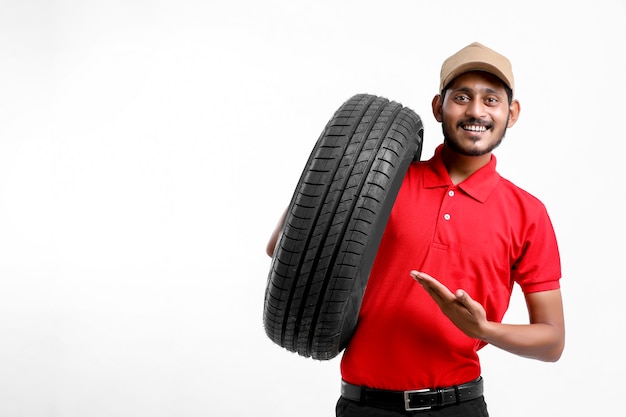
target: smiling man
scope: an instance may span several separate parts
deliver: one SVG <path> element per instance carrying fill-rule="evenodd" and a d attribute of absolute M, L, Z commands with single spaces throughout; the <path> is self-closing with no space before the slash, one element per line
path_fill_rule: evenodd
<path fill-rule="evenodd" d="M 520 113 L 520 104 L 514 97 L 514 82 L 511 64 L 507 58 L 479 43 L 472 43 L 447 59 L 441 67 L 440 93 L 432 100 L 433 115 L 442 125 L 444 140 L 430 160 L 413 163 L 407 173 L 395 203 L 371 272 L 359 316 L 357 329 L 341 360 L 342 395 L 337 404 L 337 417 L 422 415 L 433 416 L 487 416 L 478 351 L 488 343 L 515 354 L 544 361 L 558 361 L 564 346 L 564 320 L 559 281 L 561 277 L 559 252 L 553 228 L 546 209 L 539 200 L 500 176 L 496 170 L 496 158 L 491 152 L 501 144 L 507 129 L 515 125 Z M 514 284 L 519 285 L 525 296 L 530 319 L 528 324 L 514 325 L 502 324 Z"/>
<path fill-rule="evenodd" d="M 508 128 L 515 124 L 520 114 L 520 104 L 514 97 L 514 78 L 509 60 L 493 50 L 475 42 L 450 57 L 442 65 L 439 92 L 432 101 L 433 115 L 442 125 L 444 140 L 430 160 L 411 163 L 396 199 L 370 274 L 359 315 L 357 328 L 344 353 L 341 362 L 341 395 L 336 407 L 337 417 L 397 416 L 488 417 L 478 351 L 488 343 L 517 355 L 544 361 L 558 361 L 564 348 L 565 332 L 563 308 L 560 289 L 561 268 L 557 241 L 547 210 L 541 201 L 500 176 L 496 170 L 496 158 L 491 152 L 500 145 Z M 512 325 L 501 322 L 508 307 L 514 285 L 519 285 L 525 297 L 530 323 Z M 273 231 L 266 252 L 272 256 L 284 217 Z"/>

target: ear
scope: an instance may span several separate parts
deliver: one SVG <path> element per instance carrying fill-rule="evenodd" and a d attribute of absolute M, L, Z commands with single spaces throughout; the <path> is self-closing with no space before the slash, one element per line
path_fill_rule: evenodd
<path fill-rule="evenodd" d="M 509 111 L 509 118 L 508 122 L 507 127 L 508 128 L 512 127 L 516 122 L 518 120 L 521 109 L 520 104 L 518 100 L 513 100 L 510 106 Z"/>
<path fill-rule="evenodd" d="M 442 111 L 443 102 L 443 98 L 440 94 L 436 94 L 438 95 L 435 95 L 432 101 L 432 108 L 433 114 L 435 118 L 438 122 L 442 122 L 443 118 Z"/>

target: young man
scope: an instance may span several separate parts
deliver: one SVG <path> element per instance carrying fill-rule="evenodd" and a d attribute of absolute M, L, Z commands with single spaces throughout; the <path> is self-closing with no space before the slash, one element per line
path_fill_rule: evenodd
<path fill-rule="evenodd" d="M 564 320 L 559 280 L 561 276 L 558 246 L 550 219 L 544 206 L 538 199 L 498 175 L 492 151 L 501 143 L 507 129 L 515 124 L 520 112 L 519 102 L 513 98 L 514 82 L 511 64 L 507 58 L 478 43 L 472 43 L 448 58 L 442 65 L 440 91 L 432 101 L 433 116 L 442 124 L 444 140 L 430 160 L 413 163 L 408 170 L 394 205 L 371 272 L 359 316 L 358 326 L 341 359 L 342 389 L 336 412 L 338 417 L 422 415 L 427 416 L 487 416 L 478 351 L 488 343 L 515 354 L 544 361 L 558 361 L 564 346 Z M 529 314 L 529 324 L 509 325 L 500 323 L 508 306 L 514 282 L 523 290 Z M 274 246 L 280 227 L 279 223 L 268 245 L 268 254 Z"/>

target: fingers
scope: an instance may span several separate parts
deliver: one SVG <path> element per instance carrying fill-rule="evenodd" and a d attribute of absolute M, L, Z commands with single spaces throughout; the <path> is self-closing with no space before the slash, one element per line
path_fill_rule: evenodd
<path fill-rule="evenodd" d="M 461 305 L 471 314 L 475 314 L 479 312 L 478 307 L 475 302 L 466 292 L 459 288 L 454 294 L 457 302 Z"/>
<path fill-rule="evenodd" d="M 445 285 L 441 283 L 436 279 L 429 275 L 420 271 L 413 270 L 409 273 L 438 303 L 445 301 L 450 301 L 454 300 L 455 296 Z"/>
<path fill-rule="evenodd" d="M 426 275 L 421 272 L 416 270 L 412 270 L 411 272 L 410 270 L 410 274 L 415 280 L 419 281 L 423 279 L 423 275 Z"/>
<path fill-rule="evenodd" d="M 423 284 L 425 283 L 438 284 L 440 283 L 436 279 L 429 275 L 423 272 L 415 270 L 411 270 L 413 271 L 410 271 L 410 275 L 417 281 Z"/>
<path fill-rule="evenodd" d="M 431 276 L 420 271 L 412 270 L 409 275 L 418 282 L 439 306 L 444 314 L 461 330 L 472 337 L 476 334 L 477 320 L 484 316 L 484 310 L 481 305 L 472 299 L 467 292 L 462 289 L 458 289 L 454 292 L 450 291 L 447 286 Z"/>
<path fill-rule="evenodd" d="M 467 308 L 469 307 L 472 300 L 467 294 L 466 292 L 461 289 L 456 290 L 456 291 L 454 295 L 456 300 L 465 307 Z"/>
<path fill-rule="evenodd" d="M 461 289 L 457 289 L 454 293 L 447 288 L 444 284 L 431 276 L 423 272 L 415 270 L 411 270 L 410 273 L 411 277 L 421 285 L 431 296 L 439 298 L 441 300 L 454 301 L 458 302 L 467 308 L 470 306 L 473 301 L 465 291 Z"/>
<path fill-rule="evenodd" d="M 424 287 L 428 287 L 434 290 L 440 291 L 447 290 L 447 287 L 446 287 L 436 279 L 426 273 L 415 270 L 412 270 L 410 273 L 411 276 Z"/>
<path fill-rule="evenodd" d="M 426 291 L 432 295 L 436 289 L 436 285 L 433 284 L 438 282 L 428 275 L 419 271 L 414 270 L 410 272 L 411 277 L 421 285 Z"/>

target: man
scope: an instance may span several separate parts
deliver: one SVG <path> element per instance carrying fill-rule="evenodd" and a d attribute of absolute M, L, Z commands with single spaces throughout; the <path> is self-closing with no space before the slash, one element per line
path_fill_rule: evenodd
<path fill-rule="evenodd" d="M 511 65 L 507 58 L 479 43 L 472 43 L 447 59 L 441 67 L 440 93 L 432 101 L 433 116 L 442 124 L 444 140 L 430 160 L 413 163 L 409 168 L 395 202 L 372 268 L 359 315 L 358 326 L 341 359 L 342 389 L 336 410 L 337 417 L 422 415 L 427 416 L 487 416 L 478 351 L 488 343 L 515 354 L 544 361 L 558 361 L 564 347 L 564 320 L 559 280 L 561 276 L 558 246 L 547 210 L 539 200 L 500 176 L 496 171 L 496 160 L 492 153 L 519 117 L 520 105 L 514 97 L 514 80 Z M 529 325 L 501 324 L 515 282 L 523 290 L 529 314 Z M 267 246 L 270 255 L 280 229 L 280 223 Z"/>

